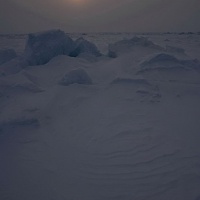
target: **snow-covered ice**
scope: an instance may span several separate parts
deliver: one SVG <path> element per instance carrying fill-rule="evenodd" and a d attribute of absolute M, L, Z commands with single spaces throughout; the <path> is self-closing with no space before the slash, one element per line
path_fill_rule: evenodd
<path fill-rule="evenodd" d="M 59 30 L 50 30 L 52 31 L 47 31 L 40 33 L 33 34 L 29 34 L 25 49 L 24 54 L 25 59 L 28 61 L 29 65 L 38 65 L 47 63 L 49 60 L 56 56 L 61 55 L 69 55 L 73 50 L 75 45 L 73 40 L 69 37 L 63 31 Z"/>
<path fill-rule="evenodd" d="M 200 137 L 200 72 L 199 68 L 200 52 L 200 35 L 158 34 L 119 34 L 114 33 L 106 34 L 66 34 L 62 32 L 51 31 L 43 34 L 32 34 L 33 47 L 28 42 L 30 57 L 29 63 L 24 60 L 23 47 L 28 36 L 14 36 L 6 37 L 7 47 L 5 41 L 5 36 L 0 39 L 3 48 L 14 49 L 19 57 L 1 65 L 0 90 L 0 200 L 132 200 L 200 200 L 200 149 L 199 145 Z M 66 37 L 75 40 L 80 37 L 85 46 L 80 52 L 88 55 L 73 57 L 68 56 L 70 51 L 63 53 L 62 42 Z M 91 54 L 99 50 L 103 56 L 97 57 Z M 90 46 L 86 40 L 96 45 L 94 49 Z"/>
<path fill-rule="evenodd" d="M 75 46 L 74 50 L 70 53 L 70 56 L 75 57 L 76 57 L 84 53 L 91 54 L 95 56 L 101 56 L 101 54 L 98 49 L 95 45 L 95 44 L 92 43 L 88 41 L 81 37 L 82 38 L 78 38 L 75 42 Z"/>

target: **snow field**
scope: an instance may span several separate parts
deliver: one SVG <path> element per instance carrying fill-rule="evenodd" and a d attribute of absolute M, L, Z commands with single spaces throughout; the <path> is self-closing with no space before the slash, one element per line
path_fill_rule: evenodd
<path fill-rule="evenodd" d="M 117 40 L 121 37 L 122 41 L 112 45 L 112 50 L 117 56 L 90 56 L 95 48 L 85 56 L 71 57 L 67 55 L 59 55 L 51 59 L 45 64 L 22 67 L 17 71 L 4 74 L 0 79 L 0 198 L 12 200 L 47 200 L 51 199 L 62 200 L 68 199 L 93 200 L 186 200 L 190 199 L 195 200 L 200 199 L 200 150 L 199 146 L 200 114 L 200 84 L 199 59 L 196 55 L 198 36 L 185 40 L 182 35 L 150 35 L 149 39 L 139 36 L 133 38 L 129 36 L 123 40 L 124 35 L 85 35 L 88 41 L 100 44 L 96 47 L 107 45 L 110 38 Z M 171 43 L 172 48 L 166 47 L 165 43 Z M 168 36 L 170 41 L 165 41 Z"/>

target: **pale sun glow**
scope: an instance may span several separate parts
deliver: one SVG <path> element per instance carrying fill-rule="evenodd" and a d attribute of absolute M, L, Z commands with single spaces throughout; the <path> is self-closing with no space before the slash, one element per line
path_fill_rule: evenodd
<path fill-rule="evenodd" d="M 87 3 L 89 1 L 87 0 L 69 0 L 70 2 L 70 3 L 78 5 L 83 5 Z"/>

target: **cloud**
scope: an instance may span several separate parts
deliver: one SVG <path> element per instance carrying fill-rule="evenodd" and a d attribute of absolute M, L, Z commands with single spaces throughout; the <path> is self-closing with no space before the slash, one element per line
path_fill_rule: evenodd
<path fill-rule="evenodd" d="M 50 28 L 61 28 L 67 31 L 77 31 L 81 32 L 92 31 L 167 31 L 199 31 L 200 29 L 199 20 L 200 22 L 200 16 L 199 12 L 200 8 L 199 0 L 123 0 L 75 0 L 77 1 L 82 1 L 82 3 L 73 2 L 74 0 L 26 0 L 8 0 L 0 3 L 0 18 L 1 16 L 3 26 L 0 27 L 0 32 L 13 31 L 20 32 L 37 31 Z"/>

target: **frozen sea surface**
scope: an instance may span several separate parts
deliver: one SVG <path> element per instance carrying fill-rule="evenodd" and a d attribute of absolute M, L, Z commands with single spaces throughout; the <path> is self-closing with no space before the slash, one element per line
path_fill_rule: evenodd
<path fill-rule="evenodd" d="M 200 200 L 200 194 L 200 81 L 200 71 L 199 67 L 200 53 L 200 34 L 137 34 L 137 38 L 144 37 L 160 48 L 152 48 L 141 43 L 136 45 L 130 42 L 135 34 L 105 33 L 89 34 L 67 34 L 74 40 L 81 37 L 95 44 L 103 55 L 97 58 L 89 54 L 79 57 L 70 57 L 66 55 L 60 55 L 53 58 L 45 65 L 27 66 L 11 73 L 0 77 L 0 200 L 121 200 Z M 0 40 L 1 48 L 14 49 L 20 57 L 23 53 L 27 37 L 27 35 L 1 35 Z M 107 57 L 109 44 L 117 42 L 126 40 L 117 44 L 118 57 L 114 58 Z M 3 65 L 3 70 L 11 64 Z"/>

